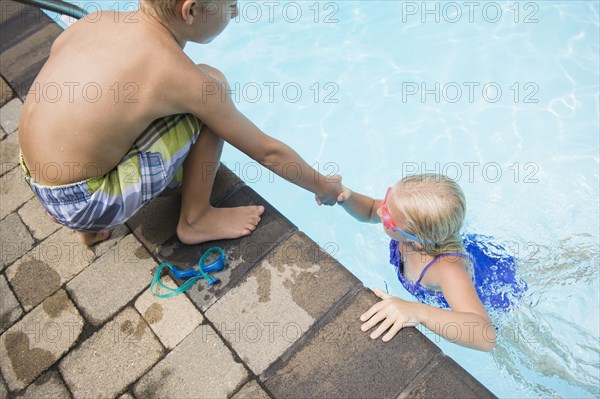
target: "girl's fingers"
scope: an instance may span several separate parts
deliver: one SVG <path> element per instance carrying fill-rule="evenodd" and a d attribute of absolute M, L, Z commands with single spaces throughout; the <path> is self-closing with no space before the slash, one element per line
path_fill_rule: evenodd
<path fill-rule="evenodd" d="M 387 342 L 391 340 L 403 327 L 403 323 L 399 321 L 396 321 L 386 334 L 383 336 L 382 341 Z"/>
<path fill-rule="evenodd" d="M 370 319 L 373 315 L 380 311 L 385 305 L 385 303 L 381 301 L 375 304 L 359 317 L 361 321 L 366 321 Z"/>
<path fill-rule="evenodd" d="M 369 320 L 362 324 L 361 329 L 363 331 L 367 331 L 376 325 L 381 321 L 387 317 L 387 313 L 383 310 L 382 310 L 373 315 Z"/>
<path fill-rule="evenodd" d="M 382 299 L 386 299 L 391 297 L 393 297 L 380 289 L 376 287 L 375 289 L 374 287 L 374 292 L 378 297 Z"/>
<path fill-rule="evenodd" d="M 393 321 L 388 318 L 386 318 L 379 326 L 377 329 L 370 334 L 370 338 L 375 339 L 376 339 L 380 336 L 392 326 L 393 322 Z"/>

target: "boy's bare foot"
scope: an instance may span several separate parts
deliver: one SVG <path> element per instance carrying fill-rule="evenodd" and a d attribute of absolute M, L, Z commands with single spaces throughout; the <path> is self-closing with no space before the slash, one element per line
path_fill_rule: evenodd
<path fill-rule="evenodd" d="M 107 240 L 111 235 L 113 231 L 90 232 L 86 232 L 78 231 L 76 232 L 82 244 L 89 246 Z"/>
<path fill-rule="evenodd" d="M 209 208 L 209 210 L 192 222 L 186 221 L 181 216 L 177 228 L 177 234 L 180 241 L 188 245 L 198 244 L 203 242 L 221 239 L 232 239 L 237 238 L 251 234 L 256 228 L 261 219 L 260 216 L 264 211 L 264 206 L 243 206 L 245 207 L 225 208 Z"/>

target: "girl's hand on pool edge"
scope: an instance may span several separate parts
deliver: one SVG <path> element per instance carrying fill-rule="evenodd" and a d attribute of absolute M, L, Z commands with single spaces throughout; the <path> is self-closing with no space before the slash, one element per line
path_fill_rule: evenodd
<path fill-rule="evenodd" d="M 381 300 L 360 316 L 360 320 L 364 322 L 361 326 L 361 330 L 365 332 L 369 330 L 381 322 L 377 329 L 370 334 L 370 338 L 375 339 L 379 338 L 386 330 L 387 332 L 382 339 L 385 343 L 391 340 L 403 327 L 412 327 L 419 324 L 415 310 L 414 303 L 406 301 L 388 294 L 375 287 L 374 292 Z"/>

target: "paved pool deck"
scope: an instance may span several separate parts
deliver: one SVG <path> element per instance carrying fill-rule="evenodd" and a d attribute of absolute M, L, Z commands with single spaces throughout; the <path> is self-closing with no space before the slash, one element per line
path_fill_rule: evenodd
<path fill-rule="evenodd" d="M 49 47 L 62 28 L 31 7 L 4 0 L 0 4 L 0 72 L 2 79 L 0 106 L 0 230 L 1 245 L 0 306 L 0 397 L 48 398 L 354 398 L 483 398 L 495 396 L 415 328 L 404 328 L 391 342 L 373 341 L 360 330 L 359 315 L 377 301 L 377 297 L 339 263 L 222 164 L 212 194 L 213 205 L 223 207 L 263 203 L 267 209 L 256 231 L 246 238 L 186 246 L 174 235 L 180 205 L 178 196 L 156 198 L 125 225 L 115 231 L 110 240 L 91 248 L 82 246 L 72 232 L 50 221 L 23 179 L 18 162 L 18 120 L 24 96 L 49 53 Z M 227 269 L 214 275 L 222 282 L 209 288 L 202 280 L 184 295 L 159 300 L 148 292 L 153 273 L 163 261 L 183 267 L 193 267 L 205 250 L 216 244 L 227 252 Z M 163 277 L 167 284 L 174 284 L 168 275 Z"/>

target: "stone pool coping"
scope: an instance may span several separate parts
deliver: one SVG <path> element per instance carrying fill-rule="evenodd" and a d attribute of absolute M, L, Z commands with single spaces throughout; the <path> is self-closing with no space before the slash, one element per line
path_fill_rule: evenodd
<path fill-rule="evenodd" d="M 23 99 L 49 52 L 50 45 L 62 29 L 41 12 L 11 1 L 2 1 L 0 13 L 0 72 L 2 79 L 0 103 L 0 174 L 1 182 L 0 223 L 2 258 L 0 281 L 0 397 L 95 397 L 144 398 L 149 397 L 314 398 L 495 397 L 490 392 L 415 328 L 404 328 L 391 342 L 372 341 L 359 328 L 358 316 L 378 299 L 347 270 L 222 164 L 211 198 L 216 206 L 263 204 L 267 210 L 257 230 L 248 237 L 193 246 L 182 245 L 174 235 L 180 200 L 177 196 L 157 198 L 113 234 L 110 240 L 91 249 L 81 246 L 71 232 L 49 221 L 41 206 L 23 180 L 18 163 L 17 126 Z M 219 245 L 227 252 L 228 268 L 215 274 L 222 282 L 209 288 L 201 281 L 185 294 L 169 299 L 157 299 L 147 292 L 153 272 L 162 261 L 185 267 L 195 265 L 200 255 L 211 245 Z"/>

